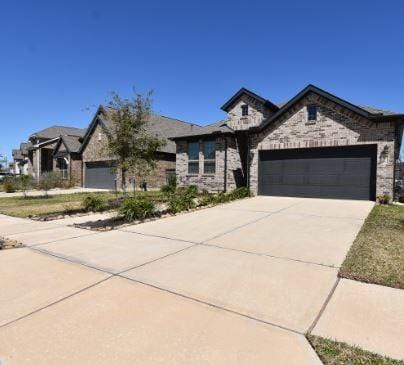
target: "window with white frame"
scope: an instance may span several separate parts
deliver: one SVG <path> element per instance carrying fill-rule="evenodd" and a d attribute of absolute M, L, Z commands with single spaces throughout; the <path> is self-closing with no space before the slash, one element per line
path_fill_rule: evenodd
<path fill-rule="evenodd" d="M 57 165 L 56 165 L 59 170 L 60 176 L 63 179 L 68 179 L 68 163 L 67 159 L 63 157 L 59 157 L 58 159 L 57 157 Z"/>
<path fill-rule="evenodd" d="M 207 140 L 209 141 L 204 141 L 204 174 L 215 174 L 216 166 L 216 144 L 214 140 Z"/>
<path fill-rule="evenodd" d="M 189 142 L 188 145 L 188 173 L 191 174 L 198 174 L 199 172 L 199 142 Z"/>

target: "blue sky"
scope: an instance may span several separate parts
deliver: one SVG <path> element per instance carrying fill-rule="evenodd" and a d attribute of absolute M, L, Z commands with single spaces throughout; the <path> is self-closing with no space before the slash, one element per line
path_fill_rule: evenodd
<path fill-rule="evenodd" d="M 3 0 L 0 5 L 0 153 L 11 154 L 11 149 L 27 138 L 30 133 L 54 124 L 87 127 L 97 105 L 105 102 L 113 90 L 128 97 L 134 85 L 140 92 L 154 89 L 154 108 L 157 113 L 204 124 L 224 118 L 220 106 L 242 85 L 275 102 L 287 100 L 308 84 L 312 83 L 352 102 L 404 112 L 404 29 L 402 25 L 403 1 L 281 1 L 135 1 L 84 1 Z"/>

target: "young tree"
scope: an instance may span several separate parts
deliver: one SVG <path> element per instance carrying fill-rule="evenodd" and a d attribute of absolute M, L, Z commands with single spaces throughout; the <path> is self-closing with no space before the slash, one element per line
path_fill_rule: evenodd
<path fill-rule="evenodd" d="M 21 175 L 19 178 L 21 191 L 23 192 L 24 198 L 28 198 L 27 197 L 26 191 L 33 186 L 33 181 L 32 176 L 28 175 Z"/>
<path fill-rule="evenodd" d="M 117 159 L 115 169 L 121 171 L 122 185 L 122 190 L 126 192 L 126 179 L 127 173 L 131 173 L 138 177 L 143 177 L 150 173 L 156 166 L 155 157 L 155 152 L 161 147 L 165 145 L 165 141 L 147 132 L 147 126 L 150 120 L 152 108 L 151 91 L 144 96 L 135 92 L 132 99 L 123 99 L 116 93 L 112 93 L 112 99 L 108 105 L 115 110 L 110 117 L 112 121 L 111 129 L 104 127 L 103 130 L 107 139 L 107 153 Z"/>

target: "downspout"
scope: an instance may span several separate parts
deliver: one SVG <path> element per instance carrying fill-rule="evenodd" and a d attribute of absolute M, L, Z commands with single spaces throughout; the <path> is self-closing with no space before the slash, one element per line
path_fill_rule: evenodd
<path fill-rule="evenodd" d="M 225 138 L 225 148 L 224 165 L 224 192 L 227 192 L 227 156 L 228 142 L 226 136 Z"/>

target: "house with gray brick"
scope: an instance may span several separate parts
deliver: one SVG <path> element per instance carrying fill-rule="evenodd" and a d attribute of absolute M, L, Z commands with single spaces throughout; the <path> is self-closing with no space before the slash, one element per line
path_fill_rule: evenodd
<path fill-rule="evenodd" d="M 351 103 L 310 84 L 286 103 L 277 105 L 243 87 L 221 107 L 227 117 L 222 121 L 172 137 L 176 144 L 176 173 L 181 186 L 196 184 L 200 190 L 206 190 L 211 192 L 226 191 L 242 186 L 248 186 L 253 193 L 261 195 L 375 200 L 377 196 L 385 194 L 393 195 L 396 166 L 403 135 L 404 114 Z"/>
<path fill-rule="evenodd" d="M 107 144 L 107 139 L 104 132 L 105 128 L 109 129 L 113 129 L 113 123 L 112 116 L 116 109 L 106 106 L 100 106 L 96 112 L 84 136 L 79 152 L 82 159 L 82 172 L 83 186 L 89 188 L 116 189 L 120 189 L 123 183 L 119 172 L 114 171 L 113 166 L 116 160 L 114 156 L 110 156 L 106 148 Z M 179 120 L 156 114 L 151 114 L 145 129 L 148 133 L 166 141 L 166 145 L 157 151 L 155 158 L 157 166 L 150 175 L 143 177 L 127 174 L 125 184 L 129 189 L 134 187 L 134 184 L 138 185 L 144 178 L 149 188 L 157 188 L 166 183 L 169 176 L 175 174 L 176 145 L 170 138 L 191 133 L 195 130 L 201 129 L 201 127 Z"/>

